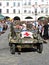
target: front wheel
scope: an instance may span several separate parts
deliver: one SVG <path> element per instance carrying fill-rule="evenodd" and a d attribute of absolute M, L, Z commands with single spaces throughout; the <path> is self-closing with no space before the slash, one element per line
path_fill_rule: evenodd
<path fill-rule="evenodd" d="M 37 44 L 37 51 L 38 53 L 42 53 L 43 49 L 43 45 L 44 44 L 41 43 Z"/>
<path fill-rule="evenodd" d="M 13 43 L 10 47 L 10 50 L 11 54 L 15 54 L 15 45 Z"/>

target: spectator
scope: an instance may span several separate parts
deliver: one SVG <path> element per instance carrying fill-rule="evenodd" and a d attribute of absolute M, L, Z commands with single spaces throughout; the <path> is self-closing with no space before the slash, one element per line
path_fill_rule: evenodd
<path fill-rule="evenodd" d="M 38 27 L 39 33 L 42 37 L 42 24 L 40 20 L 38 23 Z"/>
<path fill-rule="evenodd" d="M 48 28 L 49 30 L 49 26 L 47 22 L 44 22 L 44 27 L 43 25 L 44 31 L 44 36 L 43 34 L 44 39 L 48 39 L 49 35 Z"/>
<path fill-rule="evenodd" d="M 37 29 L 38 26 L 38 22 L 35 21 L 33 24 Z"/>
<path fill-rule="evenodd" d="M 3 30 L 3 25 L 1 21 L 0 24 L 0 34 Z"/>
<path fill-rule="evenodd" d="M 33 23 L 32 22 L 28 22 L 27 25 L 27 30 L 31 30 L 33 25 L 32 26 Z"/>

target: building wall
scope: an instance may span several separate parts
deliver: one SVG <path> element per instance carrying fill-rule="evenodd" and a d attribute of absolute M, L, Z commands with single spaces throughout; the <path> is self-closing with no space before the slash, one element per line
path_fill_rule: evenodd
<path fill-rule="evenodd" d="M 49 0 L 0 0 L 1 5 L 0 3 L 0 9 L 2 9 L 1 15 L 2 13 L 4 16 L 8 16 L 12 18 L 16 16 L 20 17 L 21 20 L 25 20 L 25 17 L 29 16 L 33 18 L 33 20 L 35 20 L 42 16 L 44 16 L 49 15 L 49 4 Z M 7 13 L 7 9 L 9 9 L 9 13 Z M 13 13 L 13 11 L 15 8 L 15 13 Z M 37 12 L 34 11 L 37 10 Z M 46 11 L 47 9 L 48 11 Z M 7 5 L 7 3 L 8 3 L 8 4 Z M 14 5 L 14 3 L 15 3 L 15 4 Z"/>

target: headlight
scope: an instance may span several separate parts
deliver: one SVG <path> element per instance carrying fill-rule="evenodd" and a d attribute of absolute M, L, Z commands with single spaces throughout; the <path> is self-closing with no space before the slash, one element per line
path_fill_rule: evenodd
<path fill-rule="evenodd" d="M 36 38 L 37 38 L 37 34 L 33 34 L 33 37 Z"/>

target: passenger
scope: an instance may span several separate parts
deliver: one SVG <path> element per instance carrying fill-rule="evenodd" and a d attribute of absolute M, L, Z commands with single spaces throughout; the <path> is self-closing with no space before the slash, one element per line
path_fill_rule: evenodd
<path fill-rule="evenodd" d="M 33 25 L 31 24 L 33 23 L 29 21 L 27 24 L 27 30 L 31 30 Z"/>
<path fill-rule="evenodd" d="M 16 28 L 19 29 L 19 25 L 16 25 Z"/>
<path fill-rule="evenodd" d="M 27 30 L 25 22 L 23 25 L 22 23 L 22 30 Z"/>
<path fill-rule="evenodd" d="M 20 23 L 19 27 L 21 31 L 22 29 L 22 25 Z"/>
<path fill-rule="evenodd" d="M 18 24 L 13 27 L 17 30 L 22 30 L 22 25 L 21 25 Z"/>
<path fill-rule="evenodd" d="M 42 36 L 44 32 L 42 29 L 43 28 L 42 25 L 39 25 L 39 33 L 41 37 L 42 37 Z"/>

